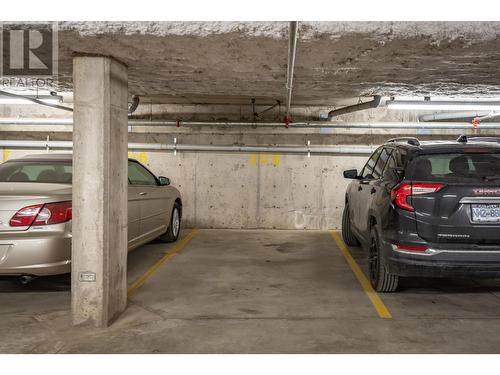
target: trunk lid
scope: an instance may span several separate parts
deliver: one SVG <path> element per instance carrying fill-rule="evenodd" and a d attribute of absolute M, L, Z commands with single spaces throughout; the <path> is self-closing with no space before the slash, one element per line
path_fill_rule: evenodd
<path fill-rule="evenodd" d="M 499 219 L 490 215 L 477 215 L 479 210 L 498 210 L 493 216 L 497 216 L 500 211 L 500 185 L 485 186 L 471 185 L 446 185 L 440 191 L 431 194 L 415 195 L 411 196 L 411 203 L 414 208 L 417 225 L 417 231 L 420 237 L 430 242 L 444 242 L 486 244 L 500 244 L 500 224 Z"/>
<path fill-rule="evenodd" d="M 20 183 L 10 182 L 0 182 L 0 232 L 11 231 L 22 231 L 28 229 L 28 227 L 11 227 L 9 224 L 10 219 L 14 216 L 17 211 L 24 207 L 34 205 L 46 203 L 71 200 L 71 185 L 65 184 L 39 183 L 19 182 Z"/>
<path fill-rule="evenodd" d="M 463 153 L 424 155 L 417 157 L 409 167 L 409 175 L 414 186 L 421 182 L 431 182 L 444 185 L 438 191 L 431 193 L 413 194 L 410 199 L 413 207 L 417 225 L 417 232 L 420 237 L 430 242 L 464 243 L 469 244 L 485 245 L 500 244 L 500 155 L 495 153 Z"/>

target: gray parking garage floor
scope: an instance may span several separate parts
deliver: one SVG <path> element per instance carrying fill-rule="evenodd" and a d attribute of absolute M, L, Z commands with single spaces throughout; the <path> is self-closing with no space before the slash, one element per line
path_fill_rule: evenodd
<path fill-rule="evenodd" d="M 67 277 L 37 279 L 27 286 L 21 286 L 11 279 L 0 279 L 0 353 L 296 353 L 500 353 L 500 338 L 497 333 L 500 316 L 500 281 L 454 280 L 406 280 L 399 293 L 379 296 L 392 317 L 382 319 L 365 292 L 330 233 L 323 231 L 231 230 L 200 230 L 195 233 L 184 229 L 184 236 L 191 232 L 192 239 L 188 242 L 173 244 L 151 243 L 129 253 L 129 284 L 133 287 L 127 311 L 108 329 L 102 330 L 86 327 L 70 327 L 70 294 Z M 366 257 L 361 249 L 351 248 L 350 252 L 362 270 L 366 270 Z"/>

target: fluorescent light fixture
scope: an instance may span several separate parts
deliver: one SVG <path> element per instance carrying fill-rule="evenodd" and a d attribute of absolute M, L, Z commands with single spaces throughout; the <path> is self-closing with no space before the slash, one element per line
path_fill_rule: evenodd
<path fill-rule="evenodd" d="M 476 111 L 500 111 L 500 99 L 444 99 L 433 98 L 425 100 L 424 99 L 418 100 L 414 100 L 394 99 L 386 101 L 386 104 L 389 109 L 404 110 L 432 110 L 455 111 L 467 110 Z"/>
<path fill-rule="evenodd" d="M 27 99 L 20 97 L 13 97 L 1 96 L 0 94 L 0 104 L 6 104 L 10 105 L 21 104 L 34 104 L 33 102 Z M 48 104 L 59 104 L 63 101 L 61 96 L 30 96 L 30 98 L 36 99 L 44 102 Z"/>

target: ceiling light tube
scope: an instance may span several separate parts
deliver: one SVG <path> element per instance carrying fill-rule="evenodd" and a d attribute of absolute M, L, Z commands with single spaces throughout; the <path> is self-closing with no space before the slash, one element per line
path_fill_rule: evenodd
<path fill-rule="evenodd" d="M 389 109 L 404 110 L 435 110 L 458 111 L 462 110 L 483 111 L 500 111 L 500 101 L 465 101 L 451 100 L 447 101 L 431 100 L 416 101 L 414 100 L 390 100 L 385 103 Z"/>

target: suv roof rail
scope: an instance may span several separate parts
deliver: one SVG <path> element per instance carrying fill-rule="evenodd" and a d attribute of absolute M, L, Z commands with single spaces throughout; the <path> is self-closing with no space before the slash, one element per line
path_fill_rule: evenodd
<path fill-rule="evenodd" d="M 468 137 L 465 135 L 461 135 L 457 140 L 457 142 L 463 143 L 467 143 L 468 141 L 485 142 L 491 142 L 500 143 L 500 137 Z"/>
<path fill-rule="evenodd" d="M 415 137 L 400 137 L 396 138 L 390 139 L 386 142 L 405 142 L 411 145 L 416 146 L 420 146 L 420 144 L 419 140 Z"/>

